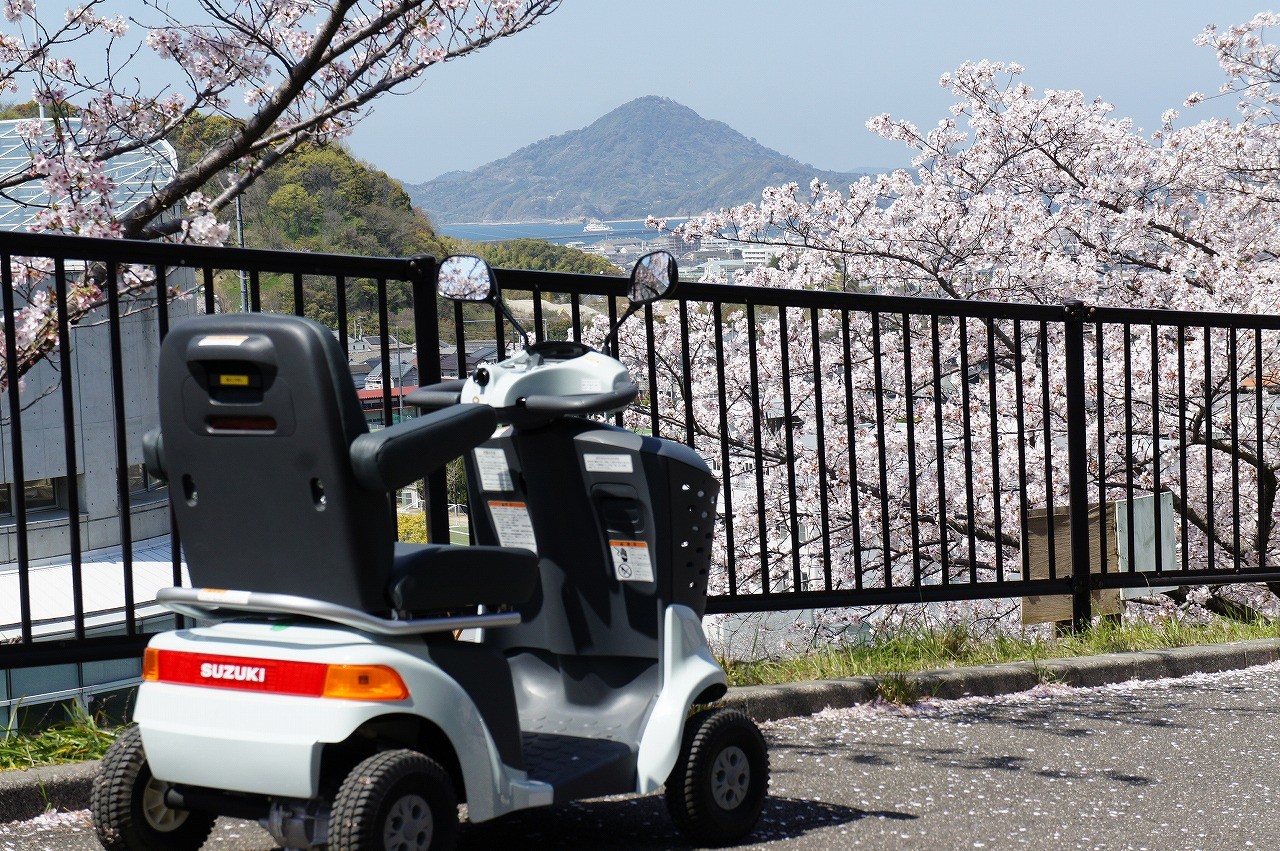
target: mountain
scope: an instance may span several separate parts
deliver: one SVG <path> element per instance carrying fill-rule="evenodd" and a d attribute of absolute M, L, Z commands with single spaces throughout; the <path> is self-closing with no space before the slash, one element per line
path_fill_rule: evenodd
<path fill-rule="evenodd" d="M 626 103 L 586 127 L 531 144 L 506 157 L 470 171 L 452 171 L 422 184 L 404 184 L 415 205 L 428 212 L 435 222 L 522 221 L 588 218 L 613 220 L 639 218 L 652 214 L 671 216 L 697 214 L 758 199 L 763 187 L 794 181 L 806 186 L 814 177 L 837 186 L 850 183 L 862 175 L 822 171 L 758 144 L 722 122 L 704 119 L 694 111 L 665 97 L 647 96 Z"/>

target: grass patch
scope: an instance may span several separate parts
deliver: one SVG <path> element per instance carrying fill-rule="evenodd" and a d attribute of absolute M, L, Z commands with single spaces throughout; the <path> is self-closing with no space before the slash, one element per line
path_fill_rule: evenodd
<path fill-rule="evenodd" d="M 9 730 L 4 738 L 0 738 L 0 770 L 25 769 L 41 766 L 79 762 L 101 758 L 118 734 L 119 729 L 103 726 L 77 703 L 71 703 L 70 719 L 38 731 Z"/>
<path fill-rule="evenodd" d="M 892 691 L 886 675 L 922 670 L 1100 654 L 1112 652 L 1151 650 L 1246 640 L 1280 637 L 1280 626 L 1263 622 L 1246 623 L 1217 618 L 1206 624 L 1190 624 L 1170 619 L 1151 624 L 1141 623 L 1119 624 L 1103 620 L 1086 633 L 1046 638 L 1039 634 L 979 636 L 955 627 L 878 634 L 858 645 L 816 652 L 787 659 L 723 663 L 731 686 L 758 685 L 864 676 L 876 676 L 878 684 Z"/>

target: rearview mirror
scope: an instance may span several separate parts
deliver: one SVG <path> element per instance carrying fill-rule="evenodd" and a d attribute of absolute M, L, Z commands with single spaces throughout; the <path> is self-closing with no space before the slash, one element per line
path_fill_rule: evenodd
<path fill-rule="evenodd" d="M 478 257 L 465 255 L 455 255 L 447 258 L 440 264 L 437 276 L 437 290 L 440 295 L 456 301 L 487 302 L 493 301 L 497 293 L 497 285 L 495 277 L 487 262 Z"/>
<path fill-rule="evenodd" d="M 675 258 L 667 251 L 657 251 L 642 256 L 633 267 L 629 295 L 630 301 L 636 305 L 646 304 L 664 297 L 674 288 L 677 282 L 677 266 Z"/>

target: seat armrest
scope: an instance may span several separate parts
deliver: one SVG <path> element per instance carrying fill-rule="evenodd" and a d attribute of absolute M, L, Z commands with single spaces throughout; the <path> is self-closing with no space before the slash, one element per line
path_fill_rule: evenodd
<path fill-rule="evenodd" d="M 145 433 L 142 438 L 142 443 L 145 469 L 150 477 L 162 481 L 167 481 L 167 473 L 165 465 L 162 434 L 158 427 Z"/>
<path fill-rule="evenodd" d="M 359 435 L 352 443 L 350 450 L 351 463 L 356 480 L 367 489 L 388 491 L 398 489 L 420 479 L 488 439 L 498 424 L 493 409 L 486 405 L 459 405 L 399 423 L 378 431 Z"/>

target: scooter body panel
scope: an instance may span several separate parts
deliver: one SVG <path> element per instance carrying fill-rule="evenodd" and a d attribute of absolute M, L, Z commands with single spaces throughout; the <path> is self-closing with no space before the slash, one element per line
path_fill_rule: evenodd
<path fill-rule="evenodd" d="M 372 636 L 345 629 L 235 622 L 156 635 L 151 648 L 242 659 L 349 665 L 385 665 L 396 670 L 408 688 L 409 698 L 399 701 L 366 701 L 252 692 L 239 689 L 147 682 L 140 687 L 135 715 L 154 777 L 173 783 L 290 798 L 312 798 L 320 793 L 320 762 L 325 746 L 345 741 L 364 724 L 387 715 L 404 714 L 420 717 L 439 727 L 452 745 L 462 769 L 471 818 L 479 822 L 516 809 L 550 803 L 550 787 L 528 780 L 524 771 L 504 764 L 486 720 L 472 695 L 430 659 L 430 648 L 417 641 L 379 641 Z"/>

